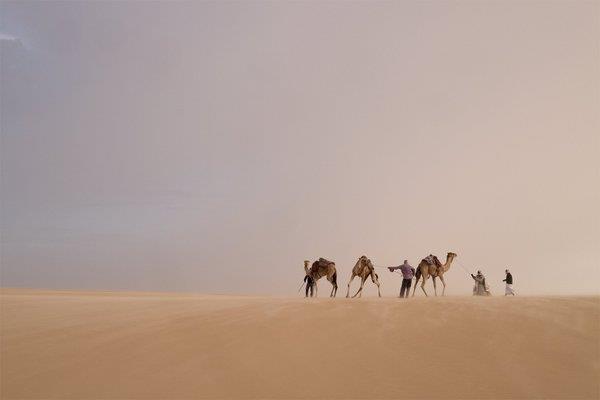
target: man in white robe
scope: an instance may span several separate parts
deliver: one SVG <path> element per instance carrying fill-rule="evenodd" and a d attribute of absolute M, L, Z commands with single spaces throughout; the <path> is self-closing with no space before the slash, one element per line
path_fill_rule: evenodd
<path fill-rule="evenodd" d="M 510 273 L 508 269 L 505 270 L 506 276 L 506 278 L 502 281 L 506 283 L 505 292 L 505 296 L 511 295 L 515 297 L 515 293 L 512 287 L 513 282 L 513 278 L 511 273 Z"/>

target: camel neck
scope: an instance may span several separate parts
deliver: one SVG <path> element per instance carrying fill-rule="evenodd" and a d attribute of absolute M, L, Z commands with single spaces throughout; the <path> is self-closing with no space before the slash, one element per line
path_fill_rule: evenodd
<path fill-rule="evenodd" d="M 450 267 L 453 260 L 453 257 L 448 255 L 445 264 L 443 266 L 444 272 L 446 272 Z"/>

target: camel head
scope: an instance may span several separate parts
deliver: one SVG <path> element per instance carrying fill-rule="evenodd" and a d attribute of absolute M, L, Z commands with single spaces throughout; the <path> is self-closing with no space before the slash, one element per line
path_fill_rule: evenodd
<path fill-rule="evenodd" d="M 445 263 L 443 266 L 443 271 L 446 272 L 450 267 L 454 258 L 457 257 L 457 254 L 452 252 L 448 252 L 447 254 L 447 258 Z"/>
<path fill-rule="evenodd" d="M 374 267 L 370 259 L 364 255 L 359 258 L 355 267 L 359 266 L 359 265 L 364 268 L 365 267 L 370 271 L 374 271 Z"/>
<path fill-rule="evenodd" d="M 365 258 L 366 260 L 366 255 L 365 257 L 364 255 L 360 257 L 359 258 L 355 264 L 354 269 L 358 268 L 360 266 L 364 263 Z"/>
<path fill-rule="evenodd" d="M 308 274 L 310 261 L 309 260 L 305 260 L 304 263 L 304 269 L 307 274 Z"/>

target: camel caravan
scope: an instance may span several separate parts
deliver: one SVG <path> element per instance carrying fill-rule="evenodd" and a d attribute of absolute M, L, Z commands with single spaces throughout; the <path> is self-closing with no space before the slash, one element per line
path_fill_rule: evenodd
<path fill-rule="evenodd" d="M 374 268 L 385 268 L 392 272 L 399 269 L 403 276 L 402 288 L 399 297 L 408 297 L 412 280 L 416 279 L 411 296 L 415 295 L 417 284 L 421 281 L 420 287 L 424 294 L 428 296 L 425 286 L 428 279 L 432 278 L 435 296 L 437 296 L 437 278 L 442 282 L 442 296 L 445 296 L 446 284 L 444 275 L 450 268 L 457 254 L 453 252 L 448 252 L 444 264 L 437 257 L 431 254 L 421 260 L 416 269 L 410 266 L 406 259 L 402 265 L 395 267 L 375 267 L 369 258 L 363 255 L 357 261 L 353 268 L 347 286 L 346 298 L 350 297 L 350 286 L 355 277 L 360 277 L 360 287 L 352 297 L 361 297 L 365 282 L 369 279 L 377 286 L 378 296 L 381 297 L 379 277 Z M 318 293 L 317 281 L 324 277 L 331 283 L 332 287 L 329 297 L 335 297 L 338 289 L 336 263 L 324 258 L 320 258 L 311 265 L 309 260 L 304 261 L 305 276 L 303 285 L 306 285 L 305 297 L 316 297 Z M 491 294 L 482 274 L 479 270 L 477 275 L 470 274 L 475 281 L 473 295 L 482 296 L 487 296 Z M 512 288 L 512 276 L 506 269 L 507 277 L 504 281 L 507 285 L 506 293 L 514 295 Z"/>

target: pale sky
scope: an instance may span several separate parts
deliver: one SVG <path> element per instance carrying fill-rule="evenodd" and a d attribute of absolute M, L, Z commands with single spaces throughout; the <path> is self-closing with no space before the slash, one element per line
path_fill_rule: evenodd
<path fill-rule="evenodd" d="M 5 2 L 0 2 L 1 285 L 7 287 L 181 291 L 216 293 L 295 295 L 304 275 L 303 260 L 324 257 L 336 261 L 342 296 L 355 260 L 364 253 L 378 266 L 398 265 L 406 258 L 414 265 L 431 251 L 443 258 L 449 250 L 460 255 L 446 277 L 449 294 L 470 294 L 472 280 L 462 268 L 484 271 L 495 294 L 502 294 L 505 267 L 512 269 L 518 294 L 599 293 L 600 273 L 600 3 L 594 1 L 326 2 Z M 400 276 L 379 270 L 384 295 L 395 295 L 400 288 Z M 321 294 L 330 292 L 328 282 L 320 282 Z M 369 283 L 366 294 L 377 293 Z"/>

